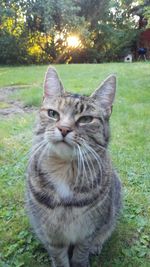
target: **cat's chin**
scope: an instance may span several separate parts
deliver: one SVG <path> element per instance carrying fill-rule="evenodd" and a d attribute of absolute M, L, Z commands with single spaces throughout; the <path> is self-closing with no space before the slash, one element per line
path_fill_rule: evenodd
<path fill-rule="evenodd" d="M 75 156 L 74 150 L 73 146 L 70 145 L 63 141 L 58 142 L 54 143 L 51 146 L 51 151 L 53 155 L 58 157 L 64 160 L 68 160 L 71 161 Z"/>

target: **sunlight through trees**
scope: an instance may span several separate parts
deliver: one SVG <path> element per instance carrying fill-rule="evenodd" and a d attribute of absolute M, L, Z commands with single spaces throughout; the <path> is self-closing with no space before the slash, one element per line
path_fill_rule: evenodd
<path fill-rule="evenodd" d="M 136 44 L 138 39 L 139 29 L 138 20 L 145 16 L 147 23 L 145 27 L 149 26 L 149 11 L 150 1 L 141 0 L 137 1 L 125 0 L 121 1 L 105 0 L 58 0 L 30 0 L 26 1 L 22 0 L 13 0 L 7 1 L 1 0 L 0 19 L 0 64 L 11 64 L 50 63 L 55 62 L 59 63 L 72 62 L 99 62 L 117 60 L 121 58 L 126 51 L 136 49 Z"/>

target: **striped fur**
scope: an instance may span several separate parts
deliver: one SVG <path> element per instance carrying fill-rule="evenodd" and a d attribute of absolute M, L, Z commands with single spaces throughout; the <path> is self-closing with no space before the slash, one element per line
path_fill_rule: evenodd
<path fill-rule="evenodd" d="M 49 253 L 53 267 L 85 267 L 89 266 L 89 254 L 100 253 L 103 244 L 113 231 L 121 202 L 121 184 L 117 175 L 112 166 L 107 150 L 109 139 L 109 119 L 111 114 L 115 91 L 115 77 L 112 75 L 89 97 L 65 92 L 65 91 L 55 69 L 50 67 L 47 72 L 44 85 L 44 99 L 40 110 L 36 128 L 28 166 L 27 175 L 26 205 L 31 223 L 35 232 Z"/>

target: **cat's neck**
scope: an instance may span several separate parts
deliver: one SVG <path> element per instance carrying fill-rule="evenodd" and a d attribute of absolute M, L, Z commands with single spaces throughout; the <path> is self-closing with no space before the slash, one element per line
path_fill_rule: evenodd
<path fill-rule="evenodd" d="M 43 161 L 42 165 L 42 169 L 46 171 L 46 172 L 50 174 L 50 177 L 54 180 L 62 180 L 67 182 L 67 183 L 72 181 L 77 174 L 77 164 L 76 160 L 63 160 L 62 158 L 56 157 L 50 157 L 45 161 Z"/>

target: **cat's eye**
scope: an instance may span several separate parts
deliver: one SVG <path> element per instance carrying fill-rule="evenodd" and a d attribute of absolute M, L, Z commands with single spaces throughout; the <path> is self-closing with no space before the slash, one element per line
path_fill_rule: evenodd
<path fill-rule="evenodd" d="M 59 120 L 60 116 L 58 112 L 54 110 L 50 109 L 48 111 L 48 116 L 53 119 L 58 120 Z"/>
<path fill-rule="evenodd" d="M 79 124 L 84 124 L 91 123 L 93 121 L 93 117 L 91 116 L 83 116 L 79 118 L 78 123 Z"/>

